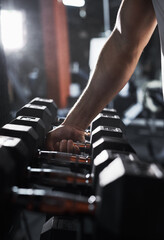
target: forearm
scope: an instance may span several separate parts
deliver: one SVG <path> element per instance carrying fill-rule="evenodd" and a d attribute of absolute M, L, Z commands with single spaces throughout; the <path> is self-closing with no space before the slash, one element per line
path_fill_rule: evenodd
<path fill-rule="evenodd" d="M 143 50 L 150 38 L 156 26 L 156 21 L 150 0 L 125 0 L 123 3 L 117 18 L 115 29 L 102 50 L 93 75 L 89 80 L 86 88 L 83 93 L 66 118 L 64 124 L 70 125 L 82 130 L 86 129 L 92 120 L 113 98 L 120 91 L 130 78 L 134 71 Z"/>
<path fill-rule="evenodd" d="M 118 47 L 118 44 L 115 44 L 115 36 L 112 36 L 109 43 L 104 47 L 99 59 L 95 70 L 93 75 L 89 81 L 87 86 L 78 101 L 71 110 L 68 115 L 65 121 L 65 124 L 75 126 L 80 129 L 86 129 L 89 124 L 96 115 L 107 105 L 120 90 L 126 83 L 129 79 L 134 70 L 140 54 L 136 54 L 132 57 L 130 53 L 127 57 L 127 53 L 125 51 L 121 51 Z"/>

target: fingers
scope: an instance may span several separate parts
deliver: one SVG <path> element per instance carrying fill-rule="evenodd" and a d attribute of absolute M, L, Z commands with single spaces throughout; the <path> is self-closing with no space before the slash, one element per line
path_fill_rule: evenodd
<path fill-rule="evenodd" d="M 74 146 L 74 144 L 72 140 L 64 140 L 66 139 L 63 140 L 59 143 L 58 148 L 60 152 L 65 152 L 78 154 L 80 151 L 78 147 L 79 146 Z"/>
<path fill-rule="evenodd" d="M 59 142 L 58 140 L 58 142 L 54 142 L 52 139 L 48 139 L 47 143 L 46 144 L 46 149 L 50 151 L 56 151 L 65 152 L 79 154 L 80 152 L 79 147 L 75 145 L 74 144 L 72 140 L 68 140 L 64 139 Z"/>
<path fill-rule="evenodd" d="M 45 146 L 47 150 L 54 151 L 59 151 L 64 152 L 75 153 L 77 154 L 81 152 L 77 146 L 74 146 L 73 141 L 77 141 L 84 142 L 85 140 L 84 132 L 80 130 L 74 128 L 70 126 L 66 126 L 62 125 L 60 126 L 59 126 L 55 129 L 49 132 L 46 137 L 45 142 Z"/>

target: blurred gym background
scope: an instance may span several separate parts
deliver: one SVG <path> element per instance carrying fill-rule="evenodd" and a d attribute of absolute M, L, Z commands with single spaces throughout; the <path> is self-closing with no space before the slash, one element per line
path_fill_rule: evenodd
<path fill-rule="evenodd" d="M 52 98 L 58 106 L 59 112 L 59 116 L 65 117 L 68 112 L 80 95 L 87 83 L 89 77 L 93 69 L 99 53 L 103 45 L 109 36 L 114 26 L 117 11 L 121 2 L 120 0 L 51 0 L 1 0 L 0 21 L 1 34 L 0 41 L 0 127 L 14 118 L 17 110 L 35 97 Z M 140 157 L 147 161 L 151 160 L 160 161 L 164 160 L 164 105 L 161 86 L 160 49 L 159 42 L 158 29 L 156 29 L 149 44 L 145 49 L 134 73 L 128 83 L 124 88 L 107 107 L 112 108 L 116 108 L 126 127 L 128 139 L 133 146 Z"/>

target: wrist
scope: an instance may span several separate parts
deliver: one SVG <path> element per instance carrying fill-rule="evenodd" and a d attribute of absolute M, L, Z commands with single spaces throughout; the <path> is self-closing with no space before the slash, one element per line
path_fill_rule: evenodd
<path fill-rule="evenodd" d="M 67 126 L 80 131 L 86 131 L 84 130 L 88 127 L 85 128 L 83 125 L 85 124 L 81 124 L 81 121 L 75 118 L 72 119 L 72 116 L 70 116 L 66 117 L 67 118 L 63 121 L 62 125 Z"/>

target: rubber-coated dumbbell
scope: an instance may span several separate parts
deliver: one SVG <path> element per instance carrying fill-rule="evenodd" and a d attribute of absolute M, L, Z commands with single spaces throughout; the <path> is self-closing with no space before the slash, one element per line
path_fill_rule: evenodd
<path fill-rule="evenodd" d="M 91 132 L 98 127 L 101 126 L 115 127 L 120 128 L 123 132 L 122 127 L 122 122 L 118 114 L 113 114 L 113 115 L 101 113 L 99 113 L 93 120 L 91 123 L 90 129 L 91 127 Z"/>
<path fill-rule="evenodd" d="M 63 169 L 58 168 L 60 169 L 53 168 L 48 165 L 44 167 L 44 166 L 40 168 L 28 168 L 28 174 L 30 174 L 29 178 L 33 181 L 37 181 L 37 183 L 40 182 L 40 184 L 52 186 L 57 187 L 61 190 L 61 186 L 65 188 L 69 185 L 69 189 L 66 190 L 74 192 L 78 190 L 77 189 L 83 194 L 84 194 L 84 188 L 85 190 L 85 194 L 89 195 L 90 194 L 95 192 L 95 186 L 97 183 L 98 176 L 100 171 L 116 157 L 116 153 L 111 151 L 110 152 L 110 159 L 108 155 L 108 160 L 104 159 L 103 162 L 101 159 L 98 163 L 97 158 L 93 160 L 92 166 L 90 166 L 91 170 L 87 172 L 84 172 L 82 168 L 81 171 L 77 170 L 77 172 L 71 170 L 67 168 Z M 125 154 L 129 155 L 128 153 Z M 76 186 L 76 188 L 73 187 Z"/>
<path fill-rule="evenodd" d="M 111 232 L 116 239 L 139 239 L 141 236 L 145 239 L 163 239 L 164 235 L 162 224 L 164 222 L 164 218 L 163 214 L 164 208 L 163 204 L 164 198 L 163 185 L 164 187 L 164 174 L 163 167 L 158 164 L 139 161 L 123 156 L 115 158 L 106 168 L 105 167 L 99 175 L 99 183 L 97 191 L 98 195 L 102 198 L 97 212 L 98 218 L 98 224 L 104 232 Z"/>
<path fill-rule="evenodd" d="M 92 147 L 93 143 L 100 139 L 103 135 L 103 137 L 107 136 L 110 137 L 121 138 L 123 137 L 123 133 L 120 127 L 121 124 L 120 123 L 121 121 L 118 115 L 115 115 L 115 113 L 107 115 L 108 114 L 105 114 L 101 113 L 96 116 L 91 123 L 90 130 L 90 140 L 85 142 L 87 142 L 88 143 L 83 145 L 79 143 L 78 147 L 79 145 L 80 150 L 86 152 L 90 154 L 92 153 Z M 90 146 L 89 144 L 90 142 Z"/>
<path fill-rule="evenodd" d="M 123 138 L 123 133 L 121 129 L 117 127 L 103 126 L 98 126 L 97 128 L 93 130 L 91 135 L 90 142 L 93 143 L 100 139 L 102 135 L 103 136 L 110 137 Z"/>
<path fill-rule="evenodd" d="M 16 185 L 21 186 L 24 176 L 27 167 L 29 163 L 29 152 L 23 141 L 19 138 L 6 136 L 0 135 L 0 150 L 1 158 L 0 156 L 1 174 L 1 182 L 5 187 L 7 191 L 10 185 L 11 188 L 11 186 Z"/>
<path fill-rule="evenodd" d="M 131 146 L 126 138 L 114 137 L 107 136 L 104 134 L 105 136 L 103 136 L 103 131 L 102 132 L 102 137 L 100 131 L 99 137 L 97 141 L 91 143 L 91 144 L 87 142 L 85 143 L 73 143 L 79 147 L 80 151 L 89 154 L 91 157 L 91 159 L 94 159 L 101 151 L 105 149 L 114 150 L 118 151 L 131 152 L 135 153 L 135 151 L 132 146 Z"/>
<path fill-rule="evenodd" d="M 38 105 L 31 104 L 27 103 L 29 104 L 24 105 L 22 108 L 17 111 L 16 116 L 16 117 L 20 116 L 35 117 L 40 118 L 43 122 L 45 126 L 46 132 L 50 131 L 52 128 L 52 116 L 48 108 L 49 107 Z"/>
<path fill-rule="evenodd" d="M 38 150 L 38 140 L 39 138 L 37 134 L 34 129 L 30 126 L 20 125 L 14 124 L 8 123 L 10 124 L 6 124 L 1 128 L 0 129 L 0 135 L 2 135 L 12 137 L 16 137 L 22 139 L 22 140 L 26 146 L 28 150 L 28 153 L 29 159 L 33 159 L 35 156 Z"/>
<path fill-rule="evenodd" d="M 39 139 L 38 137 L 38 148 L 43 148 L 45 144 L 46 131 L 45 126 L 42 120 L 42 119 L 35 117 L 19 116 L 17 117 L 10 122 L 11 124 L 15 124 L 20 125 L 30 126 L 35 130 L 38 135 Z"/>
<path fill-rule="evenodd" d="M 117 110 L 113 108 L 105 108 L 99 113 L 102 113 L 108 115 L 118 115 Z"/>
<path fill-rule="evenodd" d="M 69 192 L 73 192 L 73 193 L 77 192 L 84 195 L 89 195 L 92 189 L 91 180 L 92 182 L 91 175 L 89 174 L 85 174 L 77 172 L 73 172 L 68 169 L 63 169 L 55 167 L 55 168 L 50 167 L 52 168 L 46 167 L 38 168 L 30 167 L 30 165 L 27 169 L 26 180 L 27 178 L 27 184 L 38 184 L 43 186 L 50 187 L 56 190 L 59 190 Z"/>
<path fill-rule="evenodd" d="M 96 194 L 88 197 L 75 194 L 71 194 L 64 192 L 52 191 L 48 191 L 44 189 L 25 189 L 13 188 L 13 194 L 12 201 L 22 207 L 27 209 L 30 205 L 30 210 L 53 214 L 75 216 L 94 216 L 93 220 L 98 228 L 102 228 L 105 233 L 112 234 L 116 237 L 123 237 L 117 239 L 127 239 L 126 237 L 133 237 L 128 239 L 136 239 L 135 236 L 141 235 L 144 227 L 143 219 L 140 219 L 143 215 L 146 226 L 148 220 L 151 226 L 152 217 L 148 219 L 143 213 L 148 212 L 150 217 L 152 208 L 147 209 L 145 201 L 143 197 L 146 193 L 150 193 L 145 197 L 149 201 L 148 197 L 152 196 L 154 201 L 155 196 L 151 192 L 151 183 L 154 183 L 153 191 L 156 186 L 156 192 L 160 192 L 157 187 L 163 186 L 163 178 L 162 181 L 162 185 L 160 183 L 161 179 L 157 179 L 155 175 L 148 172 L 148 167 L 145 175 L 144 167 L 142 164 L 129 158 L 120 156 L 115 158 L 100 174 Z M 160 202 L 161 204 L 163 200 L 163 193 Z M 148 191 L 144 193 L 145 188 Z M 144 181 L 144 185 L 142 184 L 142 180 Z M 151 231 L 155 231 L 154 227 Z M 159 212 L 156 212 L 156 217 Z M 153 221 L 155 224 L 156 218 Z M 143 195 L 139 194 L 143 192 Z M 137 203 L 137 206 L 133 205 Z M 163 210 L 163 206 L 161 206 Z"/>
<path fill-rule="evenodd" d="M 49 110 L 51 114 L 51 124 L 54 124 L 57 120 L 57 114 L 58 108 L 56 104 L 53 99 L 49 99 L 37 97 L 33 99 L 29 102 L 31 104 L 43 106 L 46 106 Z"/>
<path fill-rule="evenodd" d="M 132 146 L 130 144 L 127 139 L 123 138 L 108 137 L 104 137 L 102 136 L 101 138 L 92 144 L 92 156 L 91 154 L 92 159 L 96 159 L 94 158 L 99 155 L 103 150 L 110 150 L 122 152 L 136 153 L 136 152 Z"/>
<path fill-rule="evenodd" d="M 3 145 L 0 144 L 0 192 L 1 198 L 4 197 L 5 193 L 6 195 L 6 191 L 8 191 L 9 187 L 14 186 L 12 185 L 16 183 L 15 178 L 16 180 L 16 177 L 15 166 L 13 162 L 13 158 L 12 157 Z M 1 201 L 2 199 L 0 200 Z"/>
<path fill-rule="evenodd" d="M 70 167 L 73 171 L 77 171 L 80 169 L 86 169 L 89 171 L 91 168 L 91 159 L 89 155 L 83 156 L 85 155 L 67 153 L 63 152 L 51 151 L 40 150 L 38 153 L 37 161 L 34 161 L 42 164 L 49 164 L 49 165 Z"/>
<path fill-rule="evenodd" d="M 99 175 L 101 171 L 107 167 L 113 160 L 119 157 L 123 158 L 127 158 L 131 160 L 132 161 L 140 161 L 138 157 L 135 153 L 127 152 L 118 151 L 112 150 L 104 150 L 94 158 L 92 165 L 92 175 L 94 179 L 93 184 L 93 188 L 95 192 L 99 178 Z"/>

